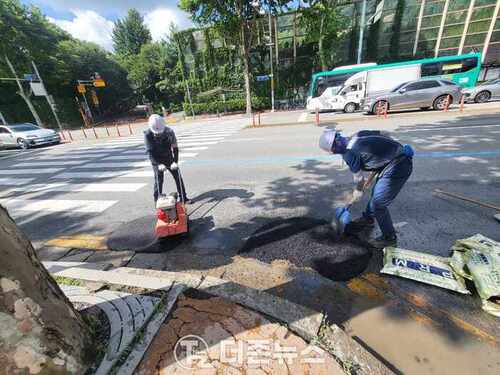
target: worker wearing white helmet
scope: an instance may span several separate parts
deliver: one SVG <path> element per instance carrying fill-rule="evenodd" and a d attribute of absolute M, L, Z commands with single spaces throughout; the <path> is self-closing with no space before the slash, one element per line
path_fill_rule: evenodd
<path fill-rule="evenodd" d="M 153 169 L 155 178 L 154 187 L 154 202 L 158 200 L 159 196 L 163 194 L 163 189 L 164 171 L 167 170 L 171 173 L 175 181 L 178 193 L 181 198 L 184 202 L 189 203 L 183 181 L 178 170 L 178 163 L 179 153 L 176 136 L 173 130 L 166 126 L 164 119 L 156 113 L 150 116 L 148 121 L 149 129 L 144 132 L 146 151 L 148 153 Z"/>

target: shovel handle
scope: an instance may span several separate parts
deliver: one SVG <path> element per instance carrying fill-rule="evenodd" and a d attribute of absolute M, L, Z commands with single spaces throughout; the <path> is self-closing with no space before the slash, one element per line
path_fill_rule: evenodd
<path fill-rule="evenodd" d="M 439 189 L 435 189 L 434 192 L 440 194 L 452 197 L 461 200 L 476 204 L 485 207 L 500 211 L 500 207 L 487 203 L 483 202 L 470 198 L 466 197 L 453 193 L 445 191 Z"/>

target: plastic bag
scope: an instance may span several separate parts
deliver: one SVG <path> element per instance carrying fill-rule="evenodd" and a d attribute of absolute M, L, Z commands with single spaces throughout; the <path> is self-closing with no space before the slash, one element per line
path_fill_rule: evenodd
<path fill-rule="evenodd" d="M 451 290 L 464 294 L 470 294 L 470 292 L 465 286 L 465 281 L 461 276 L 454 273 L 449 263 L 451 258 L 447 258 L 398 248 L 388 247 L 384 249 L 384 266 L 381 272 L 386 274 L 390 274 L 410 279 Z"/>

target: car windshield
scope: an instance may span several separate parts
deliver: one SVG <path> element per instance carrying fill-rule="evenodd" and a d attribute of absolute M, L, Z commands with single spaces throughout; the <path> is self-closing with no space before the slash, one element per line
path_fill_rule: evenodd
<path fill-rule="evenodd" d="M 34 125 L 28 124 L 21 124 L 23 125 L 18 125 L 10 126 L 10 129 L 16 132 L 23 132 L 28 131 L 39 130 L 40 128 Z"/>
<path fill-rule="evenodd" d="M 391 92 L 395 92 L 399 90 L 402 86 L 406 84 L 406 83 L 407 82 L 403 83 L 397 86 L 392 90 L 391 91 Z"/>

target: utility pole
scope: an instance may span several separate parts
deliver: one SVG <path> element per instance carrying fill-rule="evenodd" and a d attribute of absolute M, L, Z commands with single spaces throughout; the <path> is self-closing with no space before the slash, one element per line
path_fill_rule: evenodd
<path fill-rule="evenodd" d="M 274 84 L 273 63 L 273 50 L 272 45 L 273 47 L 272 32 L 272 19 L 271 10 L 269 9 L 268 17 L 269 25 L 269 41 L 270 63 L 270 67 L 271 95 L 271 112 L 275 112 L 274 88 Z"/>
<path fill-rule="evenodd" d="M 12 64 L 7 56 L 5 55 L 5 59 L 11 71 L 15 78 L 15 80 L 19 88 L 19 90 L 18 94 L 21 96 L 28 106 L 38 126 L 43 127 L 43 124 L 36 110 L 28 96 L 25 93 L 22 85 Z"/>
<path fill-rule="evenodd" d="M 8 125 L 7 122 L 4 117 L 1 111 L 0 113 L 0 121 L 2 125 Z"/>
<path fill-rule="evenodd" d="M 358 47 L 357 62 L 357 64 L 361 64 L 362 58 L 362 52 L 364 35 L 364 31 L 366 20 L 366 9 L 367 1 L 363 0 L 362 7 L 361 18 L 360 27 L 360 31 Z"/>
<path fill-rule="evenodd" d="M 47 94 L 45 97 L 49 106 L 51 109 L 55 119 L 60 131 L 63 131 L 63 129 L 56 111 L 55 108 L 55 103 L 54 101 L 50 99 L 45 87 L 44 83 L 40 74 L 34 61 L 32 61 L 32 65 L 34 69 L 34 71 L 44 90 Z"/>

